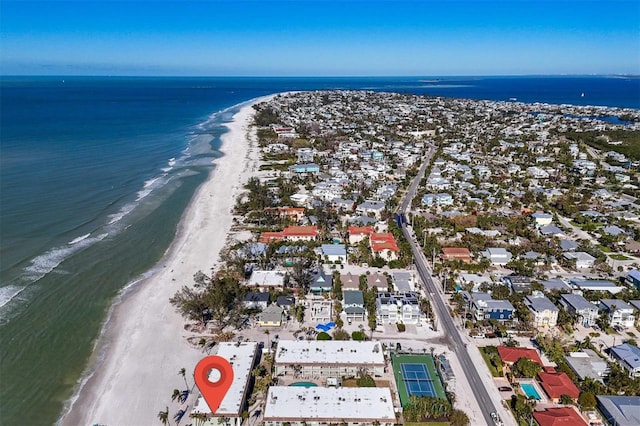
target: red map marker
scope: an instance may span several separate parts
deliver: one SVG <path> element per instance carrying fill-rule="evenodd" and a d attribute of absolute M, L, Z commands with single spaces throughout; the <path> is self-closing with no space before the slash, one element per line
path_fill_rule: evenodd
<path fill-rule="evenodd" d="M 209 356 L 200 360 L 195 368 L 194 375 L 196 384 L 212 413 L 216 413 L 224 397 L 232 384 L 234 376 L 232 366 L 226 359 L 219 356 Z M 209 375 L 213 369 L 219 371 L 220 377 L 217 382 L 210 382 Z"/>

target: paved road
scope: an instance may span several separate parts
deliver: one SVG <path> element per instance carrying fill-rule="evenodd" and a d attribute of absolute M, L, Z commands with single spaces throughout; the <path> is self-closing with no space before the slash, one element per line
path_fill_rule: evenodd
<path fill-rule="evenodd" d="M 458 358 L 468 381 L 480 407 L 487 425 L 494 424 L 491 413 L 497 411 L 493 402 L 489 396 L 484 384 L 477 371 L 475 366 L 468 353 L 465 345 L 444 301 L 439 295 L 439 290 L 433 281 L 423 252 L 404 223 L 401 229 L 406 239 L 410 242 L 418 274 L 425 285 L 426 294 L 430 294 L 435 310 L 436 315 L 440 320 L 439 326 L 442 327 Z M 424 162 L 406 194 L 398 209 L 398 213 L 406 213 L 417 190 L 419 184 L 436 148 L 431 147 L 427 153 Z"/>

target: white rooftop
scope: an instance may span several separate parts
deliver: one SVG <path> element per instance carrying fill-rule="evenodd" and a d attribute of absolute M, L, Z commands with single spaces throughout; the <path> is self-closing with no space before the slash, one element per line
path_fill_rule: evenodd
<path fill-rule="evenodd" d="M 281 340 L 278 344 L 275 357 L 275 364 L 372 364 L 385 365 L 384 356 L 380 342 L 374 341 L 293 341 Z"/>
<path fill-rule="evenodd" d="M 287 421 L 308 420 L 316 422 L 347 422 L 372 423 L 377 420 L 382 423 L 395 423 L 396 420 L 390 388 L 334 388 L 312 387 L 282 386 L 271 386 L 268 392 L 264 414 L 264 421 Z"/>
<path fill-rule="evenodd" d="M 241 415 L 241 407 L 243 407 L 245 389 L 250 375 L 257 349 L 257 342 L 247 342 L 239 343 L 223 342 L 218 345 L 217 355 L 222 357 L 229 361 L 233 368 L 234 377 L 231 385 L 215 414 L 217 416 L 231 416 L 235 417 Z M 200 394 L 192 411 L 193 412 L 199 412 L 209 414 L 211 410 Z M 219 379 L 219 374 L 216 370 L 212 370 L 209 376 L 210 381 L 215 382 Z"/>

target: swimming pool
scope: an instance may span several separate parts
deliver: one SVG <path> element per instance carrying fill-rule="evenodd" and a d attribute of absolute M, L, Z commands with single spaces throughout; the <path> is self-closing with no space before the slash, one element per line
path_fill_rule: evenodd
<path fill-rule="evenodd" d="M 318 385 L 312 382 L 293 382 L 295 383 L 292 383 L 288 386 L 310 387 L 317 387 Z"/>
<path fill-rule="evenodd" d="M 541 400 L 541 398 L 537 391 L 533 385 L 528 383 L 520 383 L 520 385 L 527 398 L 532 398 L 536 400 Z"/>

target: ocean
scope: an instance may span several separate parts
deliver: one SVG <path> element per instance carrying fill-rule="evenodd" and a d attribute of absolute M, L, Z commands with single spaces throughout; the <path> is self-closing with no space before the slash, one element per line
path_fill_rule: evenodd
<path fill-rule="evenodd" d="M 289 78 L 168 78 L 68 77 L 0 77 L 0 420 L 1 424 L 45 425 L 55 423 L 86 368 L 109 307 L 121 293 L 152 272 L 173 239 L 178 222 L 196 189 L 207 177 L 219 156 L 220 134 L 241 103 L 263 95 L 290 90 L 351 89 L 400 92 L 460 98 L 595 105 L 640 108 L 640 78 L 605 77 L 561 77 Z"/>

